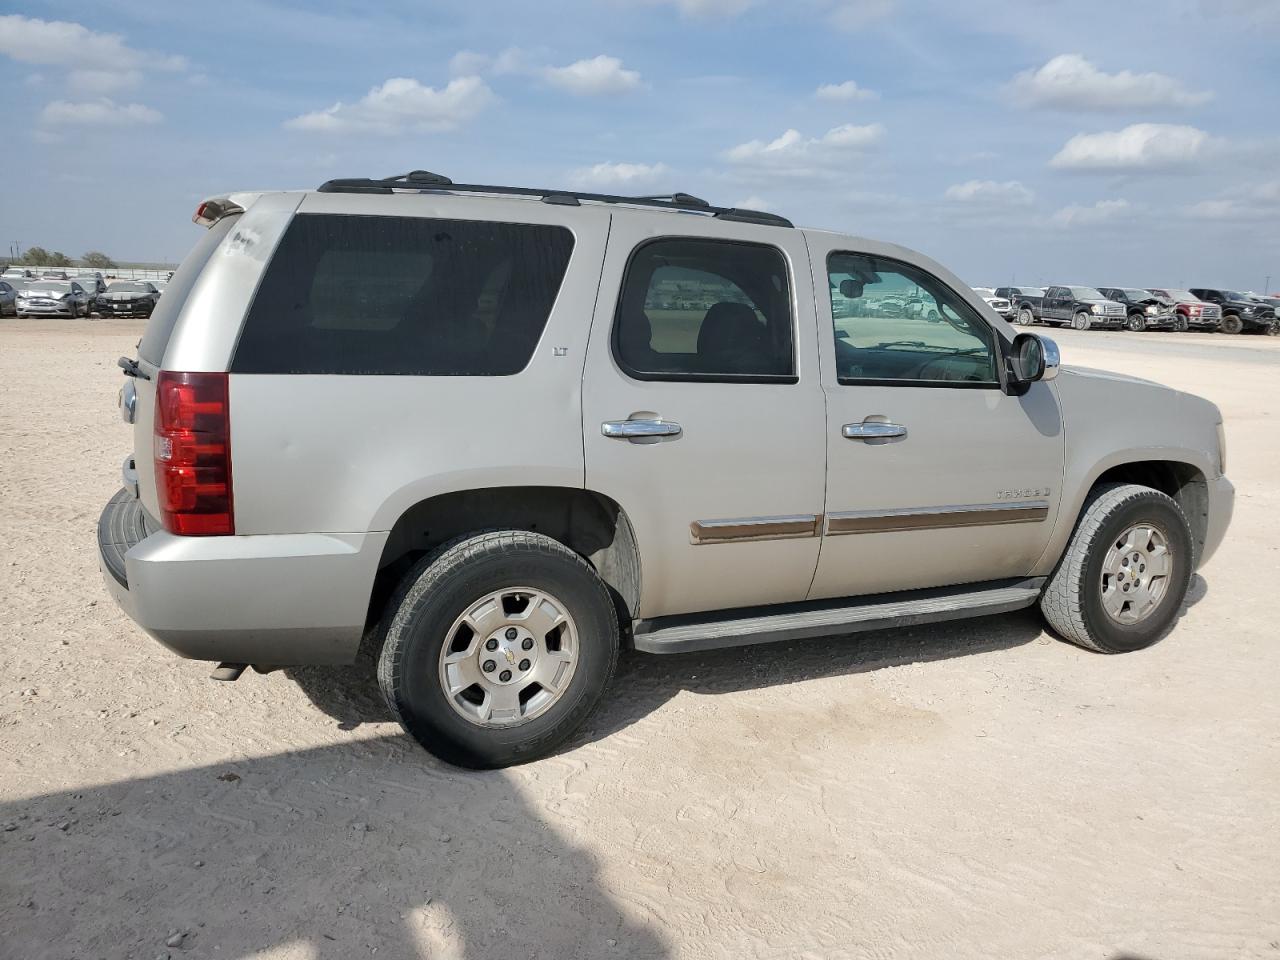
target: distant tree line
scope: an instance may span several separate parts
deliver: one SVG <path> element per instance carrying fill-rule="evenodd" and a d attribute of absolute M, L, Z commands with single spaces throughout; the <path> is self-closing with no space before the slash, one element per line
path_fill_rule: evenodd
<path fill-rule="evenodd" d="M 51 251 L 39 246 L 31 246 L 11 265 L 24 266 L 38 266 L 71 267 L 77 263 L 60 251 Z M 98 269 L 109 269 L 117 267 L 117 263 L 102 251 L 89 251 L 82 255 L 80 262 L 82 266 Z"/>

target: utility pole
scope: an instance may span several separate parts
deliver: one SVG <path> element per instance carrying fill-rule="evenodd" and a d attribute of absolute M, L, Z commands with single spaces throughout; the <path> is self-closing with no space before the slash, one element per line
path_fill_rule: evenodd
<path fill-rule="evenodd" d="M 1267 275 L 1263 288 L 1262 293 L 1264 296 L 1269 294 L 1270 290 L 1271 280 L 1271 276 Z"/>

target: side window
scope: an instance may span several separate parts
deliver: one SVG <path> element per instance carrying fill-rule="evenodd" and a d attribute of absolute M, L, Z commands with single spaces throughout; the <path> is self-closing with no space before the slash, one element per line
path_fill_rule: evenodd
<path fill-rule="evenodd" d="M 559 226 L 378 216 L 299 214 L 292 221 L 272 258 L 247 316 L 231 369 L 235 373 L 378 374 L 433 376 L 502 376 L 516 374 L 528 364 L 554 305 L 574 245 L 571 231 Z"/>
<path fill-rule="evenodd" d="M 636 249 L 626 271 L 613 328 L 613 350 L 618 363 L 632 378 L 648 380 L 703 380 L 733 382 L 796 382 L 791 304 L 786 260 L 778 249 L 767 245 L 689 238 L 652 240 Z"/>
<path fill-rule="evenodd" d="M 932 275 L 906 263 L 860 254 L 832 253 L 827 260 L 834 329 L 837 376 L 840 384 L 875 383 L 988 387 L 998 385 L 995 333 L 961 297 Z"/>

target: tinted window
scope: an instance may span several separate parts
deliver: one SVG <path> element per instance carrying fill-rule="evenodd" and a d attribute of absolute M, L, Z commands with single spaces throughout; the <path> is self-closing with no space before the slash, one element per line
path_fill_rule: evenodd
<path fill-rule="evenodd" d="M 573 243 L 571 231 L 557 226 L 389 217 L 302 214 L 295 217 L 280 242 L 249 311 L 231 369 L 239 373 L 455 375 L 495 376 L 516 374 L 529 362 L 548 318 L 566 270 Z"/>
<path fill-rule="evenodd" d="M 827 259 L 833 319 L 837 375 L 840 383 L 879 382 L 992 386 L 997 384 L 995 333 L 961 297 L 929 273 L 904 263 L 860 254 L 834 253 Z"/>
<path fill-rule="evenodd" d="M 667 239 L 646 243 L 633 254 L 624 282 L 614 324 L 614 351 L 619 363 L 629 374 L 640 379 L 682 379 L 753 382 L 775 380 L 792 383 L 795 379 L 790 292 L 786 262 L 780 251 L 772 246 L 700 239 Z"/>

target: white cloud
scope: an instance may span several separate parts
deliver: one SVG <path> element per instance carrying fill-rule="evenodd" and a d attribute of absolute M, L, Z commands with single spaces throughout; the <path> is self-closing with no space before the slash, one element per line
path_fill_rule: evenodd
<path fill-rule="evenodd" d="M 945 192 L 945 198 L 950 201 L 990 206 L 1028 206 L 1034 199 L 1034 193 L 1019 181 L 1013 180 L 1001 182 L 975 179 L 948 187 Z"/>
<path fill-rule="evenodd" d="M 137 103 L 121 105 L 107 98 L 101 98 L 93 101 L 73 102 L 61 100 L 53 101 L 44 108 L 40 117 L 42 123 L 50 125 L 149 125 L 161 122 L 164 116 L 158 111 Z"/>
<path fill-rule="evenodd" d="M 737 209 L 741 209 L 761 211 L 771 211 L 773 206 L 771 202 L 753 193 L 752 195 L 737 201 L 732 206 Z"/>
<path fill-rule="evenodd" d="M 1234 15 L 1261 26 L 1273 26 L 1280 25 L 1280 5 L 1273 0 L 1201 0 L 1200 7 L 1203 14 L 1208 17 L 1216 17 L 1222 15 Z"/>
<path fill-rule="evenodd" d="M 16 15 L 0 16 L 0 53 L 20 62 L 35 64 L 71 65 L 79 69 L 95 69 L 114 72 L 142 69 L 172 71 L 186 69 L 186 58 L 140 51 L 129 47 L 120 35 L 93 31 L 76 22 L 48 21 Z"/>
<path fill-rule="evenodd" d="M 1177 79 L 1157 72 L 1137 73 L 1126 70 L 1111 74 L 1100 71 L 1094 64 L 1079 54 L 1064 54 L 1055 57 L 1038 69 L 1019 73 L 1009 85 L 1014 98 L 1025 106 L 1079 110 L 1102 111 L 1168 107 L 1186 108 L 1203 104 L 1212 98 L 1212 93 L 1190 91 Z"/>
<path fill-rule="evenodd" d="M 853 79 L 837 84 L 825 84 L 818 87 L 814 95 L 821 99 L 839 101 L 857 101 L 874 100 L 879 98 L 879 93 L 860 87 Z"/>
<path fill-rule="evenodd" d="M 439 90 L 426 86 L 411 78 L 390 78 L 354 103 L 346 104 L 340 101 L 326 109 L 304 114 L 286 121 L 285 127 L 304 131 L 331 132 L 359 131 L 383 134 L 392 134 L 407 131 L 439 132 L 453 129 L 477 115 L 495 100 L 492 91 L 480 77 L 458 77 Z"/>
<path fill-rule="evenodd" d="M 702 19 L 724 18 L 729 19 L 736 17 L 757 4 L 760 0 L 634 0 L 647 5 L 665 5 L 674 6 L 684 17 Z"/>
<path fill-rule="evenodd" d="M 1219 198 L 1200 201 L 1183 208 L 1182 213 L 1195 219 L 1228 221 L 1239 220 L 1257 220 L 1274 221 L 1280 218 L 1280 180 L 1273 180 L 1250 186 L 1243 186 L 1227 191 L 1226 195 Z"/>
<path fill-rule="evenodd" d="M 1099 201 L 1091 205 L 1072 204 L 1057 210 L 1050 218 L 1050 222 L 1063 227 L 1075 227 L 1092 226 L 1125 217 L 1133 212 L 1133 207 L 1126 199 Z"/>
<path fill-rule="evenodd" d="M 838 28 L 846 30 L 857 30 L 872 23 L 889 17 L 896 10 L 897 0 L 837 0 L 829 12 L 829 19 Z"/>
<path fill-rule="evenodd" d="M 604 95 L 624 93 L 637 89 L 641 84 L 640 72 L 624 69 L 620 59 L 605 55 L 600 55 L 593 58 L 581 60 L 564 67 L 548 67 L 543 70 L 543 77 L 552 84 L 577 95 Z"/>
<path fill-rule="evenodd" d="M 1050 161 L 1050 166 L 1060 169 L 1105 172 L 1174 169 L 1190 166 L 1203 158 L 1210 150 L 1211 138 L 1205 131 L 1186 125 L 1139 123 L 1119 130 L 1073 136 Z"/>
<path fill-rule="evenodd" d="M 143 77 L 141 71 L 130 69 L 117 71 L 93 69 L 78 69 L 70 71 L 67 77 L 68 85 L 74 90 L 81 93 L 93 93 L 102 95 L 135 88 L 141 84 Z"/>
<path fill-rule="evenodd" d="M 580 168 L 571 172 L 570 181 L 576 188 L 600 190 L 651 186 L 667 177 L 670 173 L 669 168 L 661 162 L 653 164 L 618 162 L 602 162 L 589 167 Z"/>
<path fill-rule="evenodd" d="M 848 124 L 832 128 L 819 138 L 807 138 L 794 129 L 789 129 L 773 141 L 754 140 L 732 147 L 725 156 L 732 163 L 769 170 L 787 175 L 798 176 L 807 175 L 822 171 L 828 172 L 855 154 L 878 143 L 884 136 L 885 128 L 878 123 L 861 126 Z"/>
<path fill-rule="evenodd" d="M 459 51 L 450 60 L 449 68 L 452 76 L 473 76 L 485 73 L 500 75 L 530 72 L 527 53 L 523 49 L 513 46 L 505 49 L 495 56 L 468 50 Z"/>

